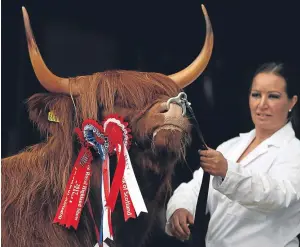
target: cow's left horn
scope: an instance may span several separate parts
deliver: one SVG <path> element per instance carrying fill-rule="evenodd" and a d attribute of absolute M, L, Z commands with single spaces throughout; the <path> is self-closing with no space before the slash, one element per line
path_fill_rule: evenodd
<path fill-rule="evenodd" d="M 204 5 L 201 5 L 204 14 L 206 25 L 206 36 L 204 45 L 199 55 L 198 56 L 189 66 L 182 70 L 174 74 L 168 76 L 174 81 L 182 88 L 186 87 L 199 77 L 206 67 L 210 59 L 212 53 L 213 45 L 213 38 L 214 40 L 213 32 L 209 17 L 205 8 Z"/>
<path fill-rule="evenodd" d="M 36 75 L 38 79 L 44 88 L 51 92 L 64 93 L 69 94 L 69 79 L 59 77 L 55 75 L 49 70 L 44 62 L 42 57 L 37 46 L 31 27 L 29 17 L 25 7 L 22 7 L 23 16 L 28 46 L 29 53 L 32 65 Z"/>

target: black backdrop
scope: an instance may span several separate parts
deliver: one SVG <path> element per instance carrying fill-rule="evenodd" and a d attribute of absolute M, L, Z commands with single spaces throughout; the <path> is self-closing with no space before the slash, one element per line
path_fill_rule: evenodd
<path fill-rule="evenodd" d="M 177 1 L 166 0 L 114 1 L 93 0 L 87 1 L 30 1 L 2 1 L 2 137 L 2 158 L 14 154 L 26 146 L 40 141 L 39 134 L 28 120 L 24 100 L 35 93 L 45 91 L 40 85 L 35 76 L 29 60 L 21 10 L 23 4 L 27 9 L 39 48 L 47 64 L 55 74 L 65 77 L 91 73 L 111 69 L 126 69 L 161 72 L 167 74 L 173 73 L 188 65 L 195 57 L 202 47 L 205 35 L 204 19 L 201 10 L 201 3 L 205 4 L 212 22 L 215 38 L 213 55 L 207 68 L 200 78 L 190 86 L 186 90 L 208 145 L 215 148 L 223 141 L 240 133 L 248 131 L 252 128 L 248 107 L 247 92 L 254 69 L 260 64 L 267 61 L 285 61 L 299 66 L 300 45 L 299 31 L 300 17 L 296 3 L 298 1 L 218 1 L 214 0 L 206 1 L 195 0 Z M 177 168 L 174 183 L 174 188 L 181 182 L 191 178 L 191 171 L 184 165 Z M 198 164 L 198 157 L 192 154 L 188 161 L 193 170 Z"/>

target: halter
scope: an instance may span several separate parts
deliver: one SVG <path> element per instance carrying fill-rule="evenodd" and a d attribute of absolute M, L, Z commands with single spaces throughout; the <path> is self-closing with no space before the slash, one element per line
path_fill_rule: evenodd
<path fill-rule="evenodd" d="M 202 143 L 202 149 L 207 149 L 207 146 L 204 140 L 202 133 L 200 129 L 200 126 L 196 118 L 192 109 L 191 104 L 187 99 L 187 94 L 183 92 L 181 92 L 175 97 L 171 97 L 173 98 L 168 99 L 167 103 L 168 111 L 170 108 L 170 104 L 173 103 L 177 104 L 178 105 L 182 108 L 182 116 L 185 116 L 187 112 L 187 108 L 190 113 L 191 119 L 193 120 L 197 134 Z"/>
<path fill-rule="evenodd" d="M 180 107 L 181 105 L 182 111 L 182 116 L 185 116 L 186 114 L 186 108 L 189 107 L 190 107 L 191 103 L 187 101 L 187 97 L 186 93 L 182 92 L 178 94 L 178 96 L 170 98 L 167 102 L 167 107 L 168 111 L 170 109 L 170 105 L 171 103 L 175 103 L 179 105 Z"/>

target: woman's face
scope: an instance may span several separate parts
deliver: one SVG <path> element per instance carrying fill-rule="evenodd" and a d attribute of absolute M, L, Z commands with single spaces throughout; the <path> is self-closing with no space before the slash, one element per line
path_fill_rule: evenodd
<path fill-rule="evenodd" d="M 297 96 L 293 96 L 293 98 L 289 99 L 286 92 L 286 83 L 285 79 L 275 74 L 271 73 L 259 73 L 254 77 L 250 94 L 249 101 L 250 108 L 252 119 L 256 128 L 275 132 L 286 124 L 287 120 L 288 111 L 293 108 L 297 101 Z"/>

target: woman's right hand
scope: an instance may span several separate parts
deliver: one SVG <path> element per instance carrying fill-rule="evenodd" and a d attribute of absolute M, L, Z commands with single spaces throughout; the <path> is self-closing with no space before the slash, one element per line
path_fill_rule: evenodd
<path fill-rule="evenodd" d="M 183 208 L 179 208 L 173 213 L 169 221 L 170 223 L 170 230 L 172 235 L 181 240 L 186 240 L 189 238 L 190 234 L 190 230 L 188 226 L 192 224 L 194 224 L 194 218 L 192 214 L 187 210 Z"/>

